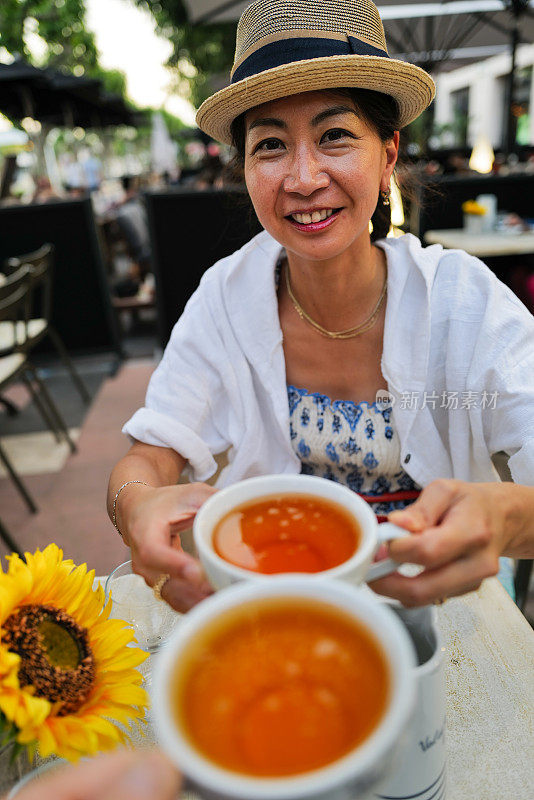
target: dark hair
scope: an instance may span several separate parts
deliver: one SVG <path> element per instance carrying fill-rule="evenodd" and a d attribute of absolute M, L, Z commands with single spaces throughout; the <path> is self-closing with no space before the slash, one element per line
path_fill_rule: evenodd
<path fill-rule="evenodd" d="M 354 88 L 340 88 L 342 89 L 325 90 L 351 99 L 359 113 L 376 133 L 382 142 L 392 139 L 395 131 L 399 129 L 399 113 L 397 103 L 393 97 L 373 90 Z M 245 112 L 236 118 L 231 125 L 231 131 L 233 144 L 236 150 L 236 154 L 230 165 L 234 176 L 242 180 L 245 155 Z M 371 236 L 371 241 L 375 241 L 386 236 L 391 226 L 391 212 L 390 205 L 385 205 L 381 194 L 379 194 L 377 205 L 371 219 L 373 230 Z"/>

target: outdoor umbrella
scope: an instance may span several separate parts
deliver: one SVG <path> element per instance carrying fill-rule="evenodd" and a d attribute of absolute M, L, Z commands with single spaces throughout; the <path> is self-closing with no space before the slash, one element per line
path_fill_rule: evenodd
<path fill-rule="evenodd" d="M 384 26 L 390 55 L 416 64 L 432 72 L 447 71 L 474 60 L 478 60 L 503 52 L 511 52 L 511 66 L 507 84 L 506 106 L 510 109 L 505 145 L 505 150 L 511 147 L 513 122 L 511 112 L 516 65 L 516 52 L 518 44 L 534 42 L 534 0 L 453 0 L 449 2 L 405 2 L 400 4 L 394 0 L 380 0 L 377 4 Z M 248 0 L 184 0 L 191 23 L 198 24 L 237 20 L 244 9 L 250 4 Z"/>
<path fill-rule="evenodd" d="M 66 74 L 56 71 L 48 70 L 50 83 L 59 92 L 64 92 L 66 100 L 66 115 L 73 120 L 67 124 L 87 128 L 99 128 L 117 125 L 135 125 L 135 114 L 126 106 L 122 97 L 104 91 L 101 80 L 82 77 L 77 77 L 71 74 Z"/>
<path fill-rule="evenodd" d="M 468 61 L 476 60 L 507 51 L 521 42 L 534 42 L 534 0 L 461 0 L 445 3 L 407 3 L 400 5 L 393 0 L 380 0 L 379 9 L 386 32 L 390 55 L 419 64 L 430 70 L 450 70 Z M 517 36 L 514 45 L 514 30 Z"/>
<path fill-rule="evenodd" d="M 519 42 L 534 42 L 534 0 L 453 0 L 449 2 L 409 2 L 399 3 L 395 0 L 380 0 L 377 4 L 385 29 L 390 55 L 400 57 L 415 63 L 431 65 L 433 69 L 442 68 L 451 69 L 458 65 L 457 61 L 478 59 L 510 49 L 515 22 L 520 19 Z M 191 23 L 197 24 L 237 20 L 245 8 L 250 4 L 250 0 L 184 0 Z"/>
<path fill-rule="evenodd" d="M 41 123 L 43 129 L 33 136 L 37 161 L 37 168 L 40 173 L 52 175 L 47 159 L 46 147 L 47 135 L 53 127 L 103 128 L 118 125 L 135 125 L 135 116 L 126 106 L 121 97 L 105 93 L 100 80 L 66 74 L 49 68 L 41 69 L 32 66 L 19 57 L 10 64 L 0 64 L 0 112 L 13 121 L 18 122 L 29 116 Z M 7 165 L 14 166 L 6 160 L 3 177 L 0 178 L 0 197 L 7 194 L 12 176 Z"/>
<path fill-rule="evenodd" d="M 21 59 L 16 59 L 12 64 L 0 64 L 0 111 L 6 116 L 12 120 L 18 121 L 26 117 L 42 120 L 56 121 L 62 119 L 64 98 L 51 86 L 45 71 L 34 67 Z"/>
<path fill-rule="evenodd" d="M 166 172 L 171 173 L 176 169 L 177 163 L 177 145 L 170 136 L 162 114 L 158 112 L 153 115 L 152 120 L 151 140 L 150 157 L 152 169 L 157 173 L 162 174 Z"/>
<path fill-rule="evenodd" d="M 184 0 L 184 4 L 188 13 L 189 20 L 193 23 L 233 21 L 238 19 L 245 8 L 251 4 L 251 0 Z"/>
<path fill-rule="evenodd" d="M 11 120 L 18 121 L 28 116 L 48 126 L 69 127 L 104 127 L 109 125 L 134 124 L 132 114 L 120 97 L 111 95 L 104 92 L 100 81 L 61 73 L 57 70 L 36 68 L 21 59 L 16 59 L 12 64 L 0 64 L 0 111 Z"/>

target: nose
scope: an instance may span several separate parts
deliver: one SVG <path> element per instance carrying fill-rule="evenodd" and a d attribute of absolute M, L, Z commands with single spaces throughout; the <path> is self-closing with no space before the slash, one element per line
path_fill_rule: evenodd
<path fill-rule="evenodd" d="M 291 193 L 297 193 L 304 196 L 308 196 L 319 189 L 328 187 L 331 180 L 317 159 L 307 146 L 302 146 L 296 150 L 290 164 L 288 173 L 285 178 L 283 184 L 284 191 Z"/>

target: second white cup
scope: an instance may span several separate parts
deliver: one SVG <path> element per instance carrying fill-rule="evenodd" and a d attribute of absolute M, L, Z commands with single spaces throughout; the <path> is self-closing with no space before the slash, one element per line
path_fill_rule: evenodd
<path fill-rule="evenodd" d="M 215 589 L 221 589 L 242 580 L 266 580 L 273 576 L 251 571 L 230 563 L 216 553 L 213 543 L 213 537 L 216 526 L 224 516 L 241 504 L 272 496 L 295 495 L 309 495 L 325 499 L 338 504 L 358 521 L 361 533 L 360 543 L 353 555 L 338 566 L 315 573 L 299 573 L 314 579 L 327 577 L 340 579 L 356 585 L 375 580 L 396 570 L 400 565 L 390 558 L 372 564 L 373 559 L 381 544 L 408 534 L 406 530 L 387 522 L 379 524 L 373 512 L 365 501 L 347 487 L 316 476 L 282 474 L 250 478 L 223 489 L 215 494 L 202 506 L 195 519 L 193 528 L 195 545 L 201 562 L 209 580 Z"/>
<path fill-rule="evenodd" d="M 211 800 L 339 800 L 371 800 L 402 757 L 406 731 L 413 714 L 415 698 L 415 652 L 407 632 L 389 608 L 364 592 L 337 581 L 310 582 L 303 576 L 271 575 L 269 581 L 243 583 L 215 594 L 192 609 L 171 637 L 167 647 L 158 654 L 152 692 L 157 738 L 161 747 L 186 776 L 186 784 L 202 797 Z M 253 776 L 228 769 L 212 761 L 195 743 L 183 720 L 172 711 L 176 706 L 176 690 L 182 671 L 187 668 L 188 653 L 195 652 L 195 644 L 214 623 L 224 627 L 237 611 L 254 616 L 261 607 L 268 608 L 272 601 L 294 603 L 310 601 L 325 610 L 342 612 L 372 634 L 387 664 L 391 683 L 384 715 L 370 736 L 343 756 L 320 768 L 295 774 L 276 777 Z M 276 676 L 285 676 L 286 655 L 281 651 L 272 657 L 277 659 Z M 231 736 L 231 732 L 225 730 L 223 735 Z"/>

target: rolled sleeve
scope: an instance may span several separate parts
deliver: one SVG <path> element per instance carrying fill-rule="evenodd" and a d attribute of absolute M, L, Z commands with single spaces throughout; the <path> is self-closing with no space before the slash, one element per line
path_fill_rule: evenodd
<path fill-rule="evenodd" d="M 187 460 L 190 466 L 193 479 L 197 481 L 206 481 L 216 472 L 217 465 L 207 445 L 194 430 L 164 414 L 159 413 L 150 408 L 145 407 L 138 410 L 123 427 L 122 431 L 134 439 L 147 444 L 162 447 L 170 447 Z"/>
<path fill-rule="evenodd" d="M 490 454 L 503 451 L 510 456 L 508 464 L 513 480 L 524 485 L 534 485 L 534 352 L 531 353 L 507 372 L 496 369 L 488 378 L 489 385 L 496 390 L 495 407 L 486 409 L 483 415 Z"/>
<path fill-rule="evenodd" d="M 509 459 L 508 464 L 514 482 L 530 486 L 534 486 L 534 437 L 523 444 L 521 448 Z"/>

